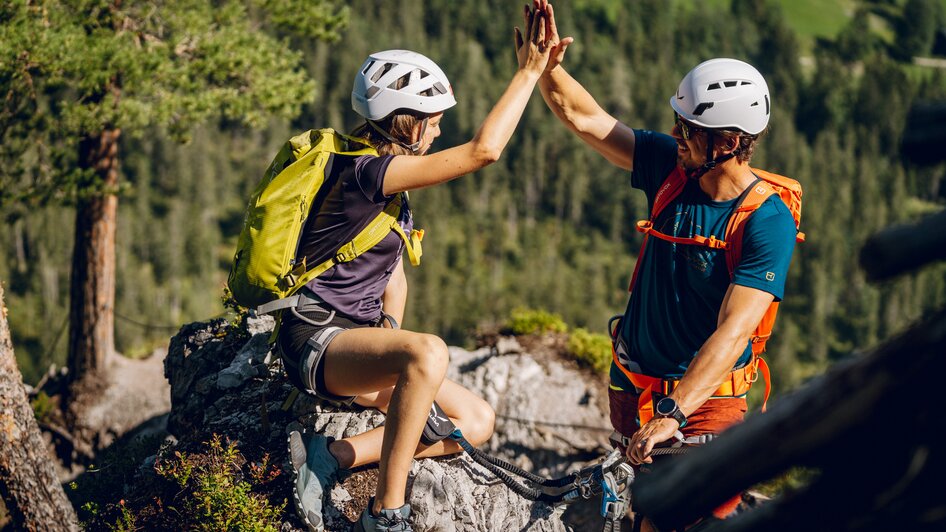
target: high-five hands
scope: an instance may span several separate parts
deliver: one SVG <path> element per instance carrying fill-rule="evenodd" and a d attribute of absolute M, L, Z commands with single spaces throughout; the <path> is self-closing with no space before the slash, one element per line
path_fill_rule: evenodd
<path fill-rule="evenodd" d="M 545 12 L 544 18 L 546 25 L 546 32 L 550 37 L 552 48 L 545 71 L 550 72 L 557 67 L 563 62 L 567 47 L 575 41 L 573 37 L 560 38 L 557 27 L 554 14 L 554 9 L 549 0 L 533 0 L 533 10 Z"/>
<path fill-rule="evenodd" d="M 534 1 L 533 6 L 525 5 L 523 13 L 526 30 L 525 40 L 519 27 L 515 27 L 515 40 L 517 57 L 519 69 L 540 74 L 546 70 L 553 45 L 549 23 L 547 10 L 538 8 L 539 2 Z"/>

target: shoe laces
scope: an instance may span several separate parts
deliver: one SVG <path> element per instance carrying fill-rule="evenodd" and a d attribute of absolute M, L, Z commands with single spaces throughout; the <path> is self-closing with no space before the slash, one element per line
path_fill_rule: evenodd
<path fill-rule="evenodd" d="M 368 515 L 376 521 L 376 530 L 380 531 L 395 532 L 414 532 L 410 522 L 410 507 L 406 505 L 400 508 L 394 509 L 382 509 L 380 515 L 375 517 L 369 511 Z"/>

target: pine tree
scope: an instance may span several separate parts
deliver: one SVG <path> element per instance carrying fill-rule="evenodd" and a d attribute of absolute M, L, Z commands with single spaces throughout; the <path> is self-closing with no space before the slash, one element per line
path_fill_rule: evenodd
<path fill-rule="evenodd" d="M 0 181 L 6 200 L 63 199 L 76 202 L 76 216 L 70 299 L 69 368 L 73 382 L 93 380 L 114 348 L 115 238 L 119 183 L 120 138 L 141 133 L 153 124 L 183 138 L 195 125 L 215 115 L 258 126 L 270 114 L 290 116 L 313 94 L 314 86 L 299 67 L 300 56 L 255 23 L 245 2 L 229 1 L 212 4 L 188 0 L 169 2 L 130 2 L 51 0 L 37 3 L 13 2 L 2 6 L 3 32 L 0 36 L 2 92 L 8 96 L 0 121 L 0 137 L 5 145 Z M 294 30 L 316 38 L 334 38 L 347 13 L 326 0 L 311 2 L 271 2 L 262 0 L 252 3 L 267 27 L 283 31 Z"/>

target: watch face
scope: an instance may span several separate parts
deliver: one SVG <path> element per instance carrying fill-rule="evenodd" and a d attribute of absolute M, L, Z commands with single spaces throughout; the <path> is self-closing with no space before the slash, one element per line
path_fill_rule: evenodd
<path fill-rule="evenodd" d="M 656 407 L 656 413 L 661 416 L 669 416 L 678 408 L 674 400 L 668 397 L 666 397 L 657 402 Z"/>

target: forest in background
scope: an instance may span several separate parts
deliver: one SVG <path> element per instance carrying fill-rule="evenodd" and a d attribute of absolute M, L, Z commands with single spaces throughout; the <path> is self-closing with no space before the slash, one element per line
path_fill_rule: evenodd
<path fill-rule="evenodd" d="M 911 59 L 940 49 L 936 31 L 945 26 L 942 3 L 935 0 L 862 2 L 834 38 L 804 39 L 799 28 L 789 27 L 777 4 L 744 0 L 730 2 L 564 0 L 555 4 L 561 32 L 576 38 L 564 65 L 610 113 L 631 126 L 668 131 L 673 117 L 667 102 L 682 75 L 698 62 L 717 55 L 741 58 L 757 66 L 769 80 L 774 107 L 770 132 L 752 161 L 755 166 L 797 178 L 805 188 L 802 228 L 809 240 L 796 249 L 781 315 L 768 351 L 778 387 L 784 390 L 853 350 L 875 343 L 946 300 L 946 267 L 940 266 L 879 287 L 867 285 L 856 255 L 866 237 L 881 227 L 940 208 L 946 199 L 943 167 L 915 168 L 900 159 L 899 144 L 908 110 L 915 100 L 946 99 L 946 70 L 913 66 Z M 444 0 L 352 1 L 349 24 L 338 43 L 294 42 L 319 90 L 294 121 L 271 121 L 266 127 L 250 130 L 224 121 L 196 130 L 184 146 L 160 129 L 122 138 L 124 192 L 119 205 L 117 256 L 116 344 L 125 355 L 145 354 L 165 343 L 181 324 L 223 314 L 222 292 L 247 198 L 279 146 L 293 133 L 318 126 L 349 130 L 358 124 L 349 99 L 354 71 L 370 51 L 405 47 L 425 53 L 440 64 L 451 79 L 459 104 L 446 114 L 437 148 L 469 140 L 513 73 L 512 25 L 521 25 L 519 3 L 497 0 L 463 3 Z M 468 344 L 475 328 L 504 320 L 515 307 L 543 308 L 561 314 L 568 323 L 603 333 L 608 317 L 624 310 L 627 282 L 640 241 L 633 222 L 647 216 L 644 195 L 629 188 L 629 176 L 591 151 L 557 122 L 536 93 L 509 147 L 496 165 L 446 185 L 412 194 L 416 221 L 428 231 L 422 267 L 408 269 L 410 293 L 405 326 L 443 335 L 450 343 Z M 17 359 L 27 382 L 35 382 L 51 363 L 64 364 L 74 214 L 69 207 L 21 204 L 5 206 L 0 261 Z M 885 32 L 874 30 L 878 17 L 887 23 Z"/>

